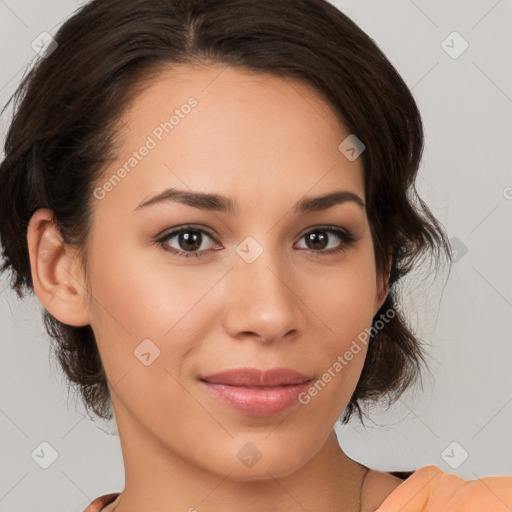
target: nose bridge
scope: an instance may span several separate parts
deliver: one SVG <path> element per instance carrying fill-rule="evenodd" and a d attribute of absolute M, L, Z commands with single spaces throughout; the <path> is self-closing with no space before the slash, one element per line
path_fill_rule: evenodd
<path fill-rule="evenodd" d="M 284 256 L 280 251 L 280 247 L 271 247 L 271 237 L 267 236 L 260 242 L 254 237 L 249 236 L 236 247 L 236 254 L 234 260 L 234 268 L 229 277 L 229 285 L 230 307 L 227 317 L 227 327 L 233 336 L 237 336 L 240 332 L 251 332 L 257 334 L 266 342 L 285 335 L 291 330 L 298 329 L 297 306 L 295 296 L 290 286 L 291 275 Z"/>

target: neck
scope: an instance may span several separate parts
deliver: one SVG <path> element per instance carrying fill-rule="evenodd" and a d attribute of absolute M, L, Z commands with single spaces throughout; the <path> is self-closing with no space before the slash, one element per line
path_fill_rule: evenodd
<path fill-rule="evenodd" d="M 268 472 L 268 478 L 252 481 L 242 481 L 230 479 L 228 474 L 215 474 L 187 461 L 158 442 L 136 431 L 136 425 L 123 423 L 123 427 L 118 423 L 125 468 L 125 488 L 119 497 L 104 512 L 130 512 L 154 510 L 181 510 L 193 512 L 223 511 L 228 512 L 239 511 L 242 506 L 244 511 L 291 512 L 308 510 L 327 511 L 360 512 L 360 493 L 366 468 L 345 455 L 340 446 L 333 429 L 319 452 L 304 465 L 285 477 L 275 478 Z"/>

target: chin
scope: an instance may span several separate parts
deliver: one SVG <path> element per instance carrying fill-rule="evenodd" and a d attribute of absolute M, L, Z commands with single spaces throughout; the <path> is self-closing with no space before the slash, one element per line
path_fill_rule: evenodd
<path fill-rule="evenodd" d="M 229 479 L 236 481 L 263 481 L 275 478 L 282 478 L 292 474 L 299 469 L 314 456 L 313 452 L 305 451 L 304 446 L 311 450 L 311 445 L 305 442 L 299 450 L 292 443 L 282 442 L 281 444 L 271 443 L 265 437 L 269 433 L 265 433 L 260 442 L 254 435 L 252 442 L 249 438 L 235 441 L 223 451 L 223 457 L 227 453 L 234 454 L 226 462 L 225 467 L 219 472 L 224 475 L 229 474 Z"/>

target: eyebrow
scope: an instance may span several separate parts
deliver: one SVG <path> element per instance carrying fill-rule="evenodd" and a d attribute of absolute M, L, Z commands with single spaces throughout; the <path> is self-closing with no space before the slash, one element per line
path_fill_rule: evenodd
<path fill-rule="evenodd" d="M 208 211 L 226 212 L 234 215 L 240 213 L 237 204 L 231 199 L 217 194 L 197 192 L 193 192 L 171 188 L 164 191 L 144 201 L 137 206 L 134 211 L 160 203 L 175 202 Z M 303 198 L 294 205 L 293 210 L 294 215 L 298 215 L 313 212 L 325 210 L 339 204 L 350 202 L 355 203 L 363 209 L 365 206 L 364 201 L 356 193 L 346 190 L 337 190 L 321 196 Z"/>

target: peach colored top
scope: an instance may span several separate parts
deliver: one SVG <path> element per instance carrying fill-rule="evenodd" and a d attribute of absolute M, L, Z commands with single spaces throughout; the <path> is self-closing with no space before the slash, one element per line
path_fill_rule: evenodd
<path fill-rule="evenodd" d="M 412 472 L 388 472 L 404 480 L 386 499 L 375 512 L 510 512 L 512 508 L 512 476 L 485 477 L 474 480 L 464 480 L 452 474 L 444 472 L 434 465 L 429 465 Z M 115 500 L 120 493 L 110 493 L 97 498 L 82 512 L 100 512 L 106 506 Z"/>
<path fill-rule="evenodd" d="M 375 512 L 510 512 L 512 508 L 512 476 L 504 476 L 484 477 L 473 480 L 464 480 L 452 474 L 442 471 L 434 465 L 429 465 L 417 470 L 404 482 L 395 489 L 378 508 Z"/>

